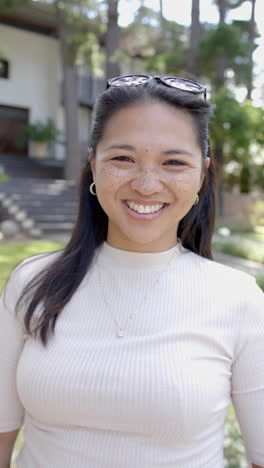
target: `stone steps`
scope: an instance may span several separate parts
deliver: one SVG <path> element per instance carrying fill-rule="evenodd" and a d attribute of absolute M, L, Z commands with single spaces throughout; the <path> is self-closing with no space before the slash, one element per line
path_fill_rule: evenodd
<path fill-rule="evenodd" d="M 1 184 L 0 189 L 0 202 L 9 213 L 9 217 L 19 223 L 22 230 L 35 237 L 62 234 L 66 236 L 70 234 L 77 215 L 77 189 L 73 182 L 64 181 L 53 179 L 43 179 L 39 181 L 30 177 L 12 178 L 6 183 Z"/>

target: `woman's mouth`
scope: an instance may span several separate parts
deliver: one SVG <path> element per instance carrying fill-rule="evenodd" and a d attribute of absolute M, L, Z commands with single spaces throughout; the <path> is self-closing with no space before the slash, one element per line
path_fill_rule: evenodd
<path fill-rule="evenodd" d="M 127 201 L 127 203 L 128 207 L 134 211 L 138 212 L 136 213 L 145 214 L 154 213 L 159 211 L 163 208 L 165 204 L 164 203 L 160 204 L 146 205 L 137 204 L 132 201 Z"/>
<path fill-rule="evenodd" d="M 124 205 L 127 209 L 127 211 L 133 218 L 138 219 L 154 219 L 159 216 L 160 216 L 161 212 L 169 205 L 165 203 L 147 204 L 149 205 L 143 204 L 136 204 L 135 202 L 127 200 L 123 202 Z"/>

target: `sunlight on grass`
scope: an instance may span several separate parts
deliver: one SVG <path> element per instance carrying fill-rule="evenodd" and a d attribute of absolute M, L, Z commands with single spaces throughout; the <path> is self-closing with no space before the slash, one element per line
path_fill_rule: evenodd
<path fill-rule="evenodd" d="M 222 238 L 219 237 L 214 239 L 212 244 L 214 249 L 221 252 L 257 262 L 264 263 L 264 243 L 254 240 L 248 238 L 244 235 L 231 235 L 230 237 Z"/>
<path fill-rule="evenodd" d="M 6 243 L 0 244 L 0 289 L 1 291 L 5 283 L 13 269 L 23 260 L 29 257 L 39 254 L 54 251 L 65 247 L 61 244 L 56 242 L 41 240 L 39 241 L 35 241 L 28 243 Z"/>

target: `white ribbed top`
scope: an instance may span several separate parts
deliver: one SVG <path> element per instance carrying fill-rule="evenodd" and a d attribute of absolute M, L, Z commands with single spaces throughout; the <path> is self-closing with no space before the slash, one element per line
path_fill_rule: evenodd
<path fill-rule="evenodd" d="M 57 320 L 54 337 L 45 349 L 40 342 L 32 338 L 23 339 L 24 331 L 14 313 L 14 303 L 23 285 L 57 254 L 39 256 L 33 261 L 26 260 L 14 273 L 5 290 L 5 301 L 0 301 L 0 432 L 10 431 L 24 425 L 24 445 L 17 458 L 17 468 L 224 468 L 224 422 L 229 405 L 233 401 L 239 420 L 249 462 L 264 466 L 264 295 L 252 276 L 201 257 L 186 249 L 179 243 L 172 249 L 158 253 L 144 253 L 121 251 L 105 243 L 98 250 L 94 261 L 78 289 Z M 117 338 L 116 325 L 111 313 L 125 329 L 125 337 Z M 104 295 L 99 285 L 97 268 L 99 268 Z"/>

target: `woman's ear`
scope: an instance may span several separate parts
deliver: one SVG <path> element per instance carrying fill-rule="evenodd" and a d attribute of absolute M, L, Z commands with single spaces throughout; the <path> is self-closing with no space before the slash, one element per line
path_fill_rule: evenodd
<path fill-rule="evenodd" d="M 206 157 L 205 162 L 205 164 L 207 168 L 208 169 L 210 165 L 211 161 L 212 160 L 208 157 Z"/>

